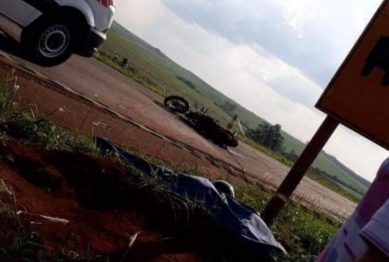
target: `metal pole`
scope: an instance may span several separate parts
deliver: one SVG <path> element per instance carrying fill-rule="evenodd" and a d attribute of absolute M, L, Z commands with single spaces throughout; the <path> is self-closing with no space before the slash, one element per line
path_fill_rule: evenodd
<path fill-rule="evenodd" d="M 284 180 L 281 184 L 277 191 L 277 193 L 283 196 L 288 200 L 298 185 L 301 181 L 305 174 L 325 145 L 336 129 L 339 124 L 337 120 L 329 116 L 328 115 L 322 124 L 304 150 L 297 161 L 295 163 Z M 269 202 L 262 214 L 263 219 L 270 228 L 274 220 L 279 213 L 282 209 L 285 204 L 285 201 L 276 195 Z"/>

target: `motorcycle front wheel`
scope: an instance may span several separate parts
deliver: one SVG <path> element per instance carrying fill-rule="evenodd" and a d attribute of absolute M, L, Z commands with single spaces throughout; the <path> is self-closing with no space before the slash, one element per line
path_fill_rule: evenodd
<path fill-rule="evenodd" d="M 164 103 L 165 107 L 169 109 L 171 111 L 177 113 L 182 113 L 182 114 L 186 113 L 189 109 L 189 102 L 185 99 L 179 96 L 169 96 L 164 99 Z"/>

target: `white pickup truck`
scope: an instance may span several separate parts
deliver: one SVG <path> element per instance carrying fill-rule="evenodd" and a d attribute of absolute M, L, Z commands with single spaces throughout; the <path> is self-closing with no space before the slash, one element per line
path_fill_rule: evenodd
<path fill-rule="evenodd" d="M 74 53 L 86 56 L 92 56 L 100 45 L 104 42 L 108 30 L 112 24 L 115 11 L 115 7 L 114 0 L 0 0 L 0 29 L 8 35 L 21 43 L 22 50 L 34 60 L 39 63 L 47 66 L 51 66 L 59 64 L 65 61 Z"/>

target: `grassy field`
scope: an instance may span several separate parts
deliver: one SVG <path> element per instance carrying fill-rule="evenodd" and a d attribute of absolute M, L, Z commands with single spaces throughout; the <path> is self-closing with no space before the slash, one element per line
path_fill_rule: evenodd
<path fill-rule="evenodd" d="M 196 101 L 205 106 L 210 108 L 210 111 L 224 124 L 230 117 L 214 104 L 221 104 L 227 101 L 237 104 L 237 103 L 213 88 L 191 72 L 185 69 L 170 59 L 158 49 L 150 45 L 122 27 L 116 22 L 109 33 L 108 40 L 102 47 L 100 51 L 104 54 L 117 57 L 119 62 L 124 58 L 128 58 L 128 66 L 135 76 L 143 79 L 137 79 L 144 85 L 162 96 L 176 94 L 181 95 L 187 98 L 191 101 Z M 369 183 L 362 179 L 356 179 L 356 175 L 340 166 L 337 162 L 332 160 L 323 152 L 318 157 L 312 166 L 323 170 L 330 174 L 357 190 L 347 189 L 351 193 L 359 197 L 367 190 Z M 249 128 L 252 128 L 265 121 L 239 104 L 235 112 L 239 115 L 241 123 L 246 123 Z M 295 150 L 297 154 L 301 153 L 305 145 L 300 141 L 284 132 L 282 134 L 285 140 L 285 147 L 287 151 Z"/>
<path fill-rule="evenodd" d="M 83 154 L 115 159 L 115 156 L 105 154 L 96 148 L 91 137 L 77 135 L 70 131 L 57 126 L 52 122 L 38 116 L 30 111 L 22 112 L 18 111 L 17 93 L 9 83 L 13 84 L 13 78 L 8 78 L 0 88 L 0 118 L 1 140 L 6 141 L 8 137 L 16 136 L 30 146 L 42 146 L 48 150 L 62 150 L 72 152 L 79 152 Z M 275 261 L 294 262 L 301 262 L 312 261 L 321 252 L 338 228 L 330 225 L 323 221 L 297 208 L 293 205 L 287 205 L 280 214 L 273 227 L 274 236 L 287 250 L 290 255 L 278 257 Z M 60 248 L 54 249 L 48 247 L 38 239 L 31 238 L 31 234 L 22 228 L 18 219 L 16 206 L 17 198 L 7 203 L 1 201 L 0 210 L 0 223 L 7 228 L 0 233 L 1 244 L 0 245 L 2 261 L 26 261 L 37 262 L 50 261 L 54 262 L 79 261 L 111 261 L 106 253 L 104 256 L 93 258 L 89 257 L 89 249 L 73 258 L 71 251 L 66 252 Z M 239 180 L 230 181 L 236 187 L 236 199 L 241 202 L 261 212 L 271 197 L 257 187 L 244 184 Z M 161 189 L 161 185 L 155 179 L 151 182 L 142 181 L 151 185 L 146 187 L 142 184 L 140 188 L 145 191 L 158 192 L 158 196 L 167 201 L 172 198 L 165 195 L 170 193 Z M 196 217 L 196 212 L 204 212 L 196 203 L 187 203 L 193 212 L 191 216 Z M 199 174 L 196 167 L 187 167 L 181 171 L 207 177 L 207 174 Z M 169 165 L 151 157 L 145 157 L 146 160 L 161 164 Z M 3 182 L 0 186 L 0 193 L 6 192 L 7 186 Z M 1 159 L 12 159 L 12 156 L 0 155 Z M 131 152 L 141 156 L 141 152 Z M 124 165 L 119 160 L 117 165 Z M 90 246 L 85 243 L 85 249 Z M 175 165 L 169 168 L 176 169 Z M 39 234 L 39 229 L 34 234 Z M 138 179 L 145 177 L 140 175 Z"/>

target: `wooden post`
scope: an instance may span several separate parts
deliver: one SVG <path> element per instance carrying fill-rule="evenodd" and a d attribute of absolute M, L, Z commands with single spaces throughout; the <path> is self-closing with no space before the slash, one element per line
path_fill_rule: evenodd
<path fill-rule="evenodd" d="M 288 200 L 304 176 L 307 171 L 314 161 L 339 124 L 337 120 L 329 116 L 328 115 L 324 121 L 293 166 L 284 180 L 281 184 L 277 191 L 277 193 L 283 196 Z M 281 210 L 285 204 L 284 200 L 277 196 L 274 196 L 269 202 L 261 215 L 265 222 L 270 227 Z"/>

